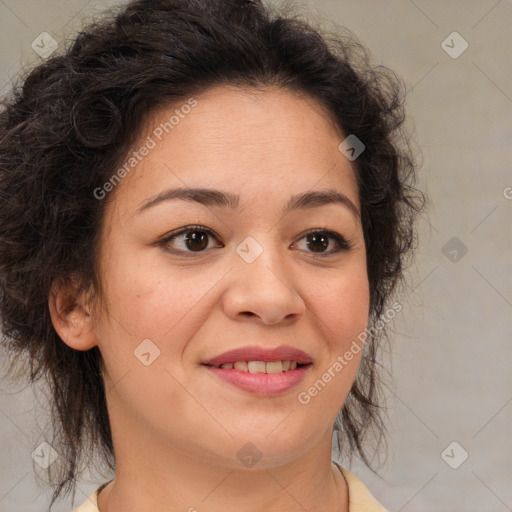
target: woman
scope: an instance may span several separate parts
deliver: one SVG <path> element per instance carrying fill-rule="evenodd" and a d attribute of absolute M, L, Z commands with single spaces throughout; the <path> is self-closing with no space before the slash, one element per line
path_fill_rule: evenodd
<path fill-rule="evenodd" d="M 342 453 L 350 459 L 355 451 L 370 467 L 371 432 L 379 445 L 385 429 L 380 414 L 377 352 L 386 324 L 402 307 L 391 299 L 413 245 L 415 215 L 422 207 L 422 196 L 413 186 L 416 164 L 400 128 L 404 119 L 400 83 L 388 70 L 372 68 L 358 44 L 344 38 L 329 40 L 303 21 L 274 13 L 257 0 L 139 0 L 81 32 L 68 50 L 38 66 L 6 103 L 0 117 L 1 313 L 5 345 L 12 355 L 28 354 L 30 380 L 44 377 L 52 390 L 55 438 L 51 444 L 58 457 L 49 470 L 58 469 L 52 505 L 62 491 L 71 489 L 96 447 L 115 477 L 101 485 L 76 512 L 164 511 L 342 511 L 385 510 L 356 476 L 331 460 L 332 434 L 336 431 Z"/>

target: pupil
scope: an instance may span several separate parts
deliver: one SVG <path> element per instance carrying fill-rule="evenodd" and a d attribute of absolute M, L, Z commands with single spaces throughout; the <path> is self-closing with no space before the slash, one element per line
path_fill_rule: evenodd
<path fill-rule="evenodd" d="M 197 250 L 201 250 L 206 248 L 208 244 L 207 235 L 204 231 L 191 231 L 192 235 L 186 235 L 186 244 L 188 248 L 192 250 L 196 249 Z M 193 246 L 197 243 L 198 245 Z"/>
<path fill-rule="evenodd" d="M 316 248 L 326 249 L 328 245 L 328 237 L 325 236 L 320 234 L 315 233 L 313 234 L 308 235 L 308 246 L 313 249 L 315 253 L 316 252 L 322 252 L 314 250 Z M 322 245 L 317 245 L 319 241 Z M 311 241 L 313 241 L 313 244 L 311 244 Z"/>

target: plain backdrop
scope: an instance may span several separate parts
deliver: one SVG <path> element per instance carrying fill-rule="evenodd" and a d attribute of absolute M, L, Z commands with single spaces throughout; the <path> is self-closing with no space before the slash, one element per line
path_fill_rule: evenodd
<path fill-rule="evenodd" d="M 390 67 L 407 82 L 407 109 L 423 158 L 419 185 L 428 193 L 433 204 L 428 218 L 420 224 L 420 243 L 414 267 L 409 271 L 409 289 L 403 299 L 404 307 L 393 326 L 391 353 L 385 364 L 394 378 L 388 394 L 389 416 L 389 455 L 376 476 L 357 461 L 350 467 L 390 511 L 417 512 L 437 511 L 498 512 L 512 511 L 512 321 L 512 226 L 512 61 L 512 2 L 505 0 L 312 0 L 300 3 L 318 18 L 347 27 L 370 49 L 374 63 Z M 50 493 L 35 476 L 36 468 L 30 454 L 45 438 L 44 395 L 29 388 L 20 392 L 0 382 L 0 512 L 27 512 L 47 510 Z M 0 0 L 0 91 L 6 92 L 20 67 L 43 60 L 31 47 L 43 31 L 48 33 L 59 43 L 79 29 L 82 19 L 110 5 L 102 0 Z M 74 507 L 85 500 L 103 480 L 85 475 L 78 485 Z M 55 512 L 68 512 L 72 508 L 69 500 L 54 507 Z"/>

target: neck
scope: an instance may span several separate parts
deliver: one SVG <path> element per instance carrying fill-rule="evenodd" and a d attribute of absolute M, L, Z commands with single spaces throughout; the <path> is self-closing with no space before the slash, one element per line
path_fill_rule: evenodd
<path fill-rule="evenodd" d="M 117 431 L 114 440 L 116 459 L 116 478 L 99 494 L 98 505 L 100 512 L 138 512 L 145 510 L 168 512 L 178 511 L 197 512 L 204 510 L 211 512 L 239 512 L 240 508 L 247 512 L 303 512 L 307 510 L 322 510 L 326 512 L 348 512 L 348 491 L 343 475 L 331 461 L 331 433 L 327 432 L 318 445 L 311 450 L 282 465 L 276 464 L 258 470 L 258 463 L 251 469 L 242 469 L 179 450 L 157 441 L 156 436 L 145 435 L 133 436 L 133 429 L 130 438 Z M 138 438 L 142 442 L 133 442 Z"/>

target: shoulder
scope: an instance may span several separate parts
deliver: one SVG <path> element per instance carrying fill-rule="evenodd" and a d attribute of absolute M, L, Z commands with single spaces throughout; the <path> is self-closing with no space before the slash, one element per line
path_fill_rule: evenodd
<path fill-rule="evenodd" d="M 348 487 L 349 499 L 349 512 L 388 512 L 373 496 L 364 484 L 353 474 L 346 469 L 338 465 L 337 465 L 345 478 Z"/>
<path fill-rule="evenodd" d="M 110 483 L 110 481 L 104 483 L 98 487 L 94 493 L 83 503 L 77 508 L 72 512 L 99 512 L 97 501 L 98 495 L 104 487 Z"/>

